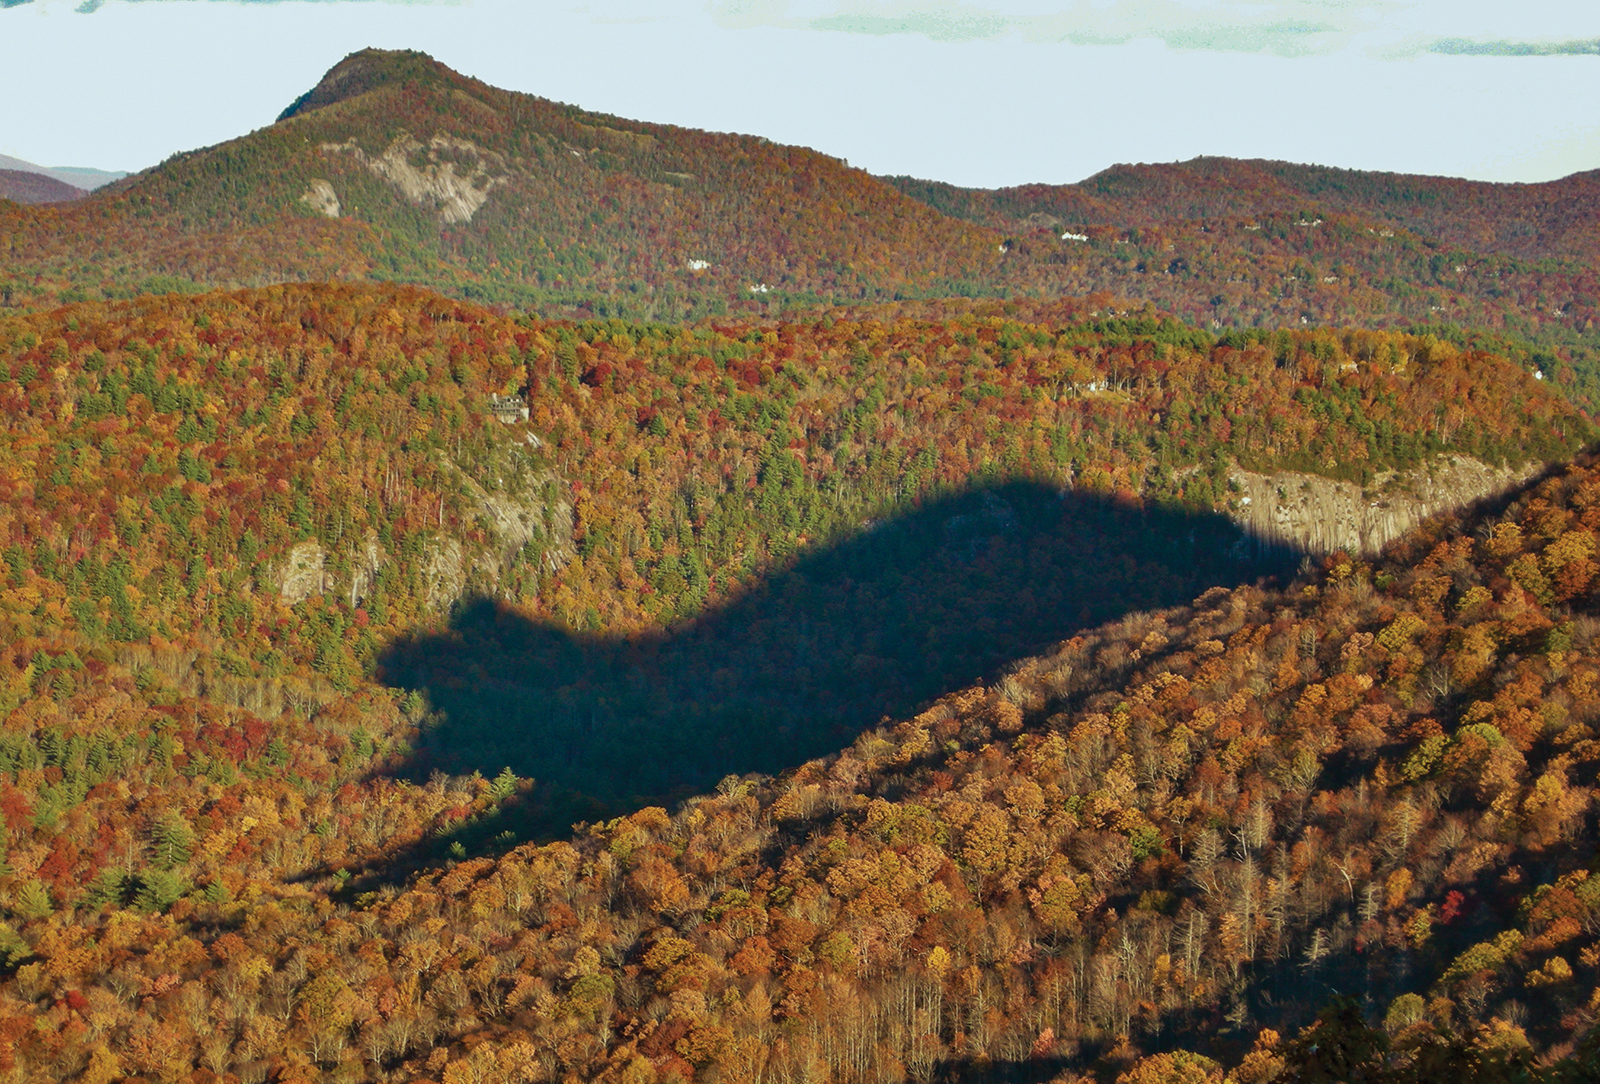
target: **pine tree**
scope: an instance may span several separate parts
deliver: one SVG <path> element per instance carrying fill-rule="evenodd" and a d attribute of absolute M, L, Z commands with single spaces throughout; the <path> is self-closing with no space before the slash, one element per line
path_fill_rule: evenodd
<path fill-rule="evenodd" d="M 12 910 L 20 918 L 30 921 L 49 917 L 55 910 L 48 888 L 36 880 L 30 879 L 23 882 L 17 891 Z"/>
<path fill-rule="evenodd" d="M 160 815 L 151 828 L 150 833 L 152 849 L 152 858 L 158 870 L 165 871 L 188 861 L 194 840 L 193 831 L 180 813 L 170 810 Z"/>

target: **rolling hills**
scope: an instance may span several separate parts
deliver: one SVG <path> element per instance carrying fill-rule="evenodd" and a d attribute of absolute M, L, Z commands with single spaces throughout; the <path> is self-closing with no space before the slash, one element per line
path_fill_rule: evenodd
<path fill-rule="evenodd" d="M 1562 378 L 1582 402 L 1594 402 L 1595 261 L 1600 252 L 1595 173 L 1586 173 L 1543 184 L 1517 185 L 1353 171 L 1281 163 L 1202 158 L 1183 163 L 1113 167 L 1074 185 L 1032 185 L 996 191 L 971 190 L 903 177 L 886 179 L 903 191 L 957 218 L 984 224 L 1013 238 L 1018 252 L 1073 268 L 1060 281 L 1071 293 L 1103 288 L 1153 302 L 1204 327 L 1319 324 L 1427 327 L 1496 348 L 1552 370 L 1569 365 Z"/>
<path fill-rule="evenodd" d="M 24 172 L 46 176 L 85 192 L 98 188 L 127 176 L 127 172 L 84 167 L 46 167 L 8 155 L 0 154 L 0 170 Z"/>
<path fill-rule="evenodd" d="M 1592 208 L 1600 192 L 1600 170 L 1537 184 L 1500 184 L 1449 178 L 1368 172 L 1279 162 L 1200 157 L 1183 163 L 1114 166 L 1073 185 L 1032 185 L 1002 190 L 973 190 L 906 178 L 889 178 L 893 184 L 954 215 L 1010 231 L 1048 217 L 1058 226 L 1152 226 L 1164 221 L 1282 218 L 1308 211 L 1348 215 L 1422 236 L 1452 247 L 1537 260 L 1563 256 L 1592 259 L 1600 241 Z"/>
<path fill-rule="evenodd" d="M 1320 325 L 1433 330 L 1466 346 L 1495 350 L 1553 378 L 1579 402 L 1597 402 L 1594 259 L 1600 239 L 1590 174 L 1541 185 L 1495 185 L 1210 158 L 1176 165 L 1115 167 L 1079 184 L 981 192 L 903 178 L 876 178 L 818 152 L 742 137 L 629 121 L 483 85 L 418 54 L 369 50 L 347 57 L 270 126 L 227 143 L 181 155 L 69 207 L 0 209 L 0 237 L 12 255 L 0 285 L 6 305 L 33 307 L 68 300 L 324 279 L 396 280 L 553 315 L 675 319 L 723 312 L 752 313 L 901 298 L 1106 296 L 1106 313 L 1143 301 L 1211 329 Z"/>

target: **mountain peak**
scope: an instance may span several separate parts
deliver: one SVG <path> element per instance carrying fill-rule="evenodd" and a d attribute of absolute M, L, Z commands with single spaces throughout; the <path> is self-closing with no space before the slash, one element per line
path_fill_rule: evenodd
<path fill-rule="evenodd" d="M 409 50 L 387 50 L 368 48 L 350 54 L 328 71 L 316 86 L 295 100 L 276 118 L 279 122 L 368 93 L 384 86 L 409 82 L 435 83 L 461 79 L 453 71 L 424 52 Z"/>

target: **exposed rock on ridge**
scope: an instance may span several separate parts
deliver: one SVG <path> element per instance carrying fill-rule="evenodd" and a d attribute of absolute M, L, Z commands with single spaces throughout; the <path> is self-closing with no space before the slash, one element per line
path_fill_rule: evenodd
<path fill-rule="evenodd" d="M 322 153 L 351 155 L 375 175 L 390 183 L 413 205 L 435 207 L 445 224 L 468 222 L 488 198 L 490 191 L 505 179 L 504 173 L 490 173 L 491 169 L 505 170 L 505 161 L 500 155 L 487 151 L 466 140 L 436 135 L 425 145 L 403 134 L 380 155 L 370 156 L 353 142 L 322 144 Z M 324 200 L 334 195 L 331 186 Z"/>
<path fill-rule="evenodd" d="M 1286 472 L 1265 475 L 1236 469 L 1229 476 L 1240 491 L 1230 515 L 1250 533 L 1261 539 L 1292 545 L 1314 553 L 1348 552 L 1370 556 L 1432 515 L 1463 507 L 1479 499 L 1496 496 L 1533 477 L 1543 466 L 1537 463 L 1516 467 L 1493 467 L 1466 456 L 1448 456 L 1409 472 L 1388 472 L 1367 487 L 1314 475 Z"/>

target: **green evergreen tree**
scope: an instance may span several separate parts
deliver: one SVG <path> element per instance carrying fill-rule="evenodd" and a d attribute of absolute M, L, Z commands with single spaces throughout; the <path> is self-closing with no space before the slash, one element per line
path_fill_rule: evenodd
<path fill-rule="evenodd" d="M 165 871 L 188 861 L 194 840 L 194 833 L 180 813 L 170 810 L 163 813 L 152 826 L 150 832 L 153 860 L 159 870 Z"/>
<path fill-rule="evenodd" d="M 23 882 L 17 891 L 12 910 L 17 917 L 30 921 L 49 917 L 56 910 L 48 888 L 36 880 L 30 879 Z"/>
<path fill-rule="evenodd" d="M 177 872 L 169 870 L 149 870 L 139 877 L 139 886 L 133 896 L 134 906 L 142 910 L 154 913 L 164 912 L 188 891 L 188 881 Z"/>

